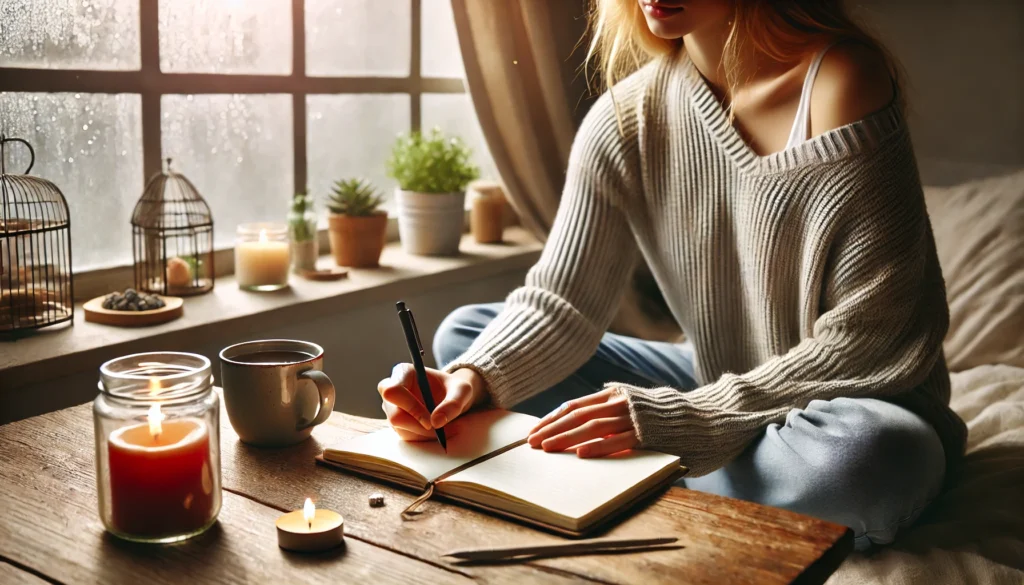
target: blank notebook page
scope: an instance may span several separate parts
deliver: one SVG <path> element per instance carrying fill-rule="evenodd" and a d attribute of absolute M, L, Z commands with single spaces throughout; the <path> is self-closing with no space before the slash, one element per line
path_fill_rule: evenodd
<path fill-rule="evenodd" d="M 602 458 L 581 459 L 573 452 L 548 453 L 525 444 L 453 475 L 442 482 L 463 482 L 479 484 L 571 518 L 580 518 L 608 501 L 625 492 L 669 466 L 678 466 L 678 457 L 655 452 L 638 450 L 618 454 Z"/>
<path fill-rule="evenodd" d="M 459 417 L 456 422 L 459 426 L 458 433 L 448 439 L 446 454 L 436 439 L 422 442 L 408 442 L 403 440 L 390 428 L 347 440 L 327 449 L 326 455 L 329 460 L 331 451 L 363 454 L 395 462 L 415 471 L 430 481 L 453 469 L 524 438 L 539 419 L 532 416 L 500 410 L 484 410 Z"/>

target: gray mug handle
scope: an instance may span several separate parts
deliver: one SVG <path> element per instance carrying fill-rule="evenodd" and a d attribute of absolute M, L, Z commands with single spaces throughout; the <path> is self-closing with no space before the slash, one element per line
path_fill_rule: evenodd
<path fill-rule="evenodd" d="M 312 369 L 308 369 L 297 374 L 298 379 L 307 379 L 313 381 L 316 386 L 320 396 L 319 407 L 316 417 L 307 423 L 299 422 L 296 427 L 296 431 L 307 429 L 326 422 L 332 413 L 335 402 L 335 388 L 329 377 L 323 371 Z"/>

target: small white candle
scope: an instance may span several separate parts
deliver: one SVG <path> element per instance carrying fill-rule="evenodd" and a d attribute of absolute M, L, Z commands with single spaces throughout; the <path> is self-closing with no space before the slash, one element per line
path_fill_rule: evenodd
<path fill-rule="evenodd" d="M 243 239 L 246 230 L 239 226 L 239 238 L 235 250 L 235 273 L 238 284 L 241 288 L 251 290 L 276 290 L 287 286 L 290 261 L 290 254 L 288 242 L 280 237 L 270 237 L 267 227 L 260 228 L 258 237 L 255 241 Z"/>
<path fill-rule="evenodd" d="M 316 509 L 310 498 L 306 498 L 304 508 L 280 516 L 276 522 L 279 546 L 284 549 L 299 552 L 317 552 L 337 547 L 343 542 L 343 519 L 341 515 L 330 510 Z"/>

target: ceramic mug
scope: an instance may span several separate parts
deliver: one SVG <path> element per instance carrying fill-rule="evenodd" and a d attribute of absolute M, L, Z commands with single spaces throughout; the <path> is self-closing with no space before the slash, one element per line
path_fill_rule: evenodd
<path fill-rule="evenodd" d="M 296 444 L 308 438 L 314 427 L 326 421 L 333 410 L 335 399 L 335 387 L 327 375 L 322 372 L 324 349 L 315 343 L 293 340 L 258 340 L 231 345 L 220 352 L 223 397 L 230 423 L 243 442 L 261 447 L 278 447 Z"/>

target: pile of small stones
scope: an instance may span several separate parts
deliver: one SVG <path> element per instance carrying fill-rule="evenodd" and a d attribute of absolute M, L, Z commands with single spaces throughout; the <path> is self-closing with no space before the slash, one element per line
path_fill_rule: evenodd
<path fill-rule="evenodd" d="M 158 309 L 165 306 L 164 302 L 158 295 L 142 294 L 131 288 L 127 288 L 124 293 L 116 292 L 112 293 L 105 297 L 102 307 L 106 309 L 120 311 L 144 311 Z"/>

